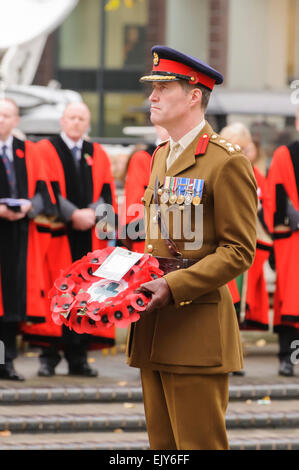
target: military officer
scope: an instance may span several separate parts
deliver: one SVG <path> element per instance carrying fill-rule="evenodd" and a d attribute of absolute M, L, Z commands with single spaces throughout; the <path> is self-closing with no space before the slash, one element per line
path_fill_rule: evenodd
<path fill-rule="evenodd" d="M 145 251 L 158 258 L 164 276 L 142 285 L 139 289 L 152 296 L 145 312 L 131 328 L 128 338 L 128 364 L 141 369 L 141 375 L 147 427 L 151 449 L 229 449 L 225 423 L 225 415 L 228 402 L 228 374 L 243 368 L 243 359 L 238 324 L 227 283 L 250 267 L 254 259 L 256 239 L 257 188 L 252 168 L 247 158 L 241 154 L 240 148 L 219 137 L 204 118 L 212 88 L 224 80 L 221 74 L 200 60 L 165 46 L 153 46 L 153 68 L 150 74 L 141 78 L 141 82 L 150 82 L 152 86 L 150 97 L 152 124 L 164 126 L 171 138 L 157 148 L 153 157 L 150 181 L 143 197 L 147 218 Z M 189 222 L 193 232 L 180 234 L 177 226 L 183 227 Z"/>

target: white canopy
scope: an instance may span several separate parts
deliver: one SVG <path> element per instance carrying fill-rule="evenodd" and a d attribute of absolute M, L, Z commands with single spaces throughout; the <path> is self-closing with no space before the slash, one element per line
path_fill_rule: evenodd
<path fill-rule="evenodd" d="M 78 2 L 78 0 L 2 0 L 0 8 L 1 25 L 0 32 L 0 49 L 5 50 L 11 47 L 31 41 L 41 35 L 49 34 L 60 25 L 74 7 Z"/>

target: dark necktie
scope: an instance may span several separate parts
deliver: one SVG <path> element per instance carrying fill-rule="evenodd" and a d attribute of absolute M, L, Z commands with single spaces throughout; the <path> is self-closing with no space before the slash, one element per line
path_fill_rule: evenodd
<path fill-rule="evenodd" d="M 77 170 L 79 170 L 80 166 L 80 159 L 79 157 L 80 153 L 79 155 L 80 149 L 76 146 L 74 146 L 71 150 L 74 160 Z"/>
<path fill-rule="evenodd" d="M 2 148 L 2 152 L 1 157 L 4 164 L 6 170 L 7 176 L 11 191 L 11 197 L 17 197 L 16 184 L 14 165 L 9 159 L 6 152 L 7 148 L 6 144 Z"/>

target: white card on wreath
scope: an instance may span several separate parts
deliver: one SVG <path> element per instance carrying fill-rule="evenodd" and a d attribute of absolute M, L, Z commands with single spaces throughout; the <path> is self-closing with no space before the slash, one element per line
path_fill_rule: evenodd
<path fill-rule="evenodd" d="M 120 281 L 123 277 L 132 267 L 137 261 L 141 259 L 144 254 L 140 253 L 133 252 L 119 247 L 116 247 L 112 253 L 108 256 L 102 264 L 93 274 L 95 276 L 104 278 L 116 281 Z"/>

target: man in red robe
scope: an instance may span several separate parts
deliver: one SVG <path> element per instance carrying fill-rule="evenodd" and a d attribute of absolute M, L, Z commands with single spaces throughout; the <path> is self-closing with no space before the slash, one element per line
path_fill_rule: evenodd
<path fill-rule="evenodd" d="M 35 223 L 34 217 L 51 209 L 51 203 L 48 197 L 44 170 L 33 143 L 15 138 L 12 133 L 13 129 L 17 127 L 19 119 L 19 111 L 15 101 L 3 98 L 0 102 L 0 340 L 4 343 L 5 355 L 5 361 L 0 366 L 0 379 L 24 380 L 23 376 L 15 371 L 13 362 L 17 355 L 16 337 L 19 331 L 21 322 L 25 320 L 36 323 L 43 322 L 46 315 L 45 286 L 42 271 L 42 261 L 50 236 L 49 231 Z"/>
<path fill-rule="evenodd" d="M 50 139 L 40 141 L 37 145 L 40 156 L 46 165 L 48 173 L 56 199 L 60 222 L 52 229 L 52 237 L 46 260 L 45 267 L 49 290 L 62 270 L 91 251 L 104 248 L 108 245 L 108 240 L 100 239 L 98 228 L 99 223 L 106 224 L 97 221 L 97 210 L 105 204 L 116 211 L 115 186 L 110 166 L 110 160 L 102 147 L 97 143 L 92 143 L 84 139 L 90 124 L 90 113 L 88 107 L 83 103 L 72 103 L 67 106 L 61 119 L 61 134 Z M 98 372 L 89 366 L 87 358 L 87 350 L 93 347 L 110 347 L 114 345 L 115 335 L 114 327 L 104 328 L 95 335 L 79 334 L 53 323 L 49 309 L 47 322 L 42 325 L 32 325 L 24 328 L 25 339 L 32 343 L 42 345 L 41 364 L 38 374 L 42 376 L 51 376 L 55 374 L 55 369 L 61 358 L 59 350 L 64 350 L 64 355 L 68 363 L 69 373 L 73 375 L 96 376 Z"/>
<path fill-rule="evenodd" d="M 267 178 L 269 201 L 265 208 L 265 216 L 267 224 L 273 233 L 276 274 L 276 287 L 274 299 L 274 330 L 279 336 L 279 358 L 280 362 L 279 375 L 290 376 L 294 374 L 292 359 L 292 354 L 299 338 L 299 299 L 298 294 L 299 254 L 299 141 L 296 141 L 287 146 L 281 146 L 274 152 Z M 299 133 L 299 109 L 297 109 L 296 128 Z"/>

